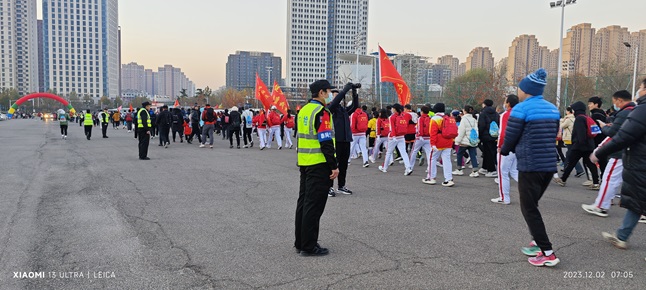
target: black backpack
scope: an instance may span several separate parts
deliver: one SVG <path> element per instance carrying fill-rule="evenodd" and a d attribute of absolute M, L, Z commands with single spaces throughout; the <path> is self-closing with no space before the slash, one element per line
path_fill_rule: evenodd
<path fill-rule="evenodd" d="M 172 114 L 172 120 L 173 124 L 178 124 L 179 122 L 179 118 L 177 114 Z"/>
<path fill-rule="evenodd" d="M 215 120 L 215 116 L 214 109 L 210 107 L 206 109 L 205 117 L 205 121 L 210 122 L 214 122 Z"/>

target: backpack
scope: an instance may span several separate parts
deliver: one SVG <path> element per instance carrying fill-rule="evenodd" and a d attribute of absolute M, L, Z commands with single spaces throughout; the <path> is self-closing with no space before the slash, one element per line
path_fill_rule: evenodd
<path fill-rule="evenodd" d="M 395 115 L 395 128 L 392 128 L 393 132 L 394 132 L 394 136 L 399 136 L 404 135 L 407 133 L 408 125 L 408 121 L 404 118 L 403 114 L 397 114 L 399 115 Z"/>
<path fill-rule="evenodd" d="M 215 121 L 215 116 L 214 109 L 210 107 L 208 108 L 207 108 L 205 112 L 204 121 L 209 122 L 211 122 L 210 123 Z"/>
<path fill-rule="evenodd" d="M 589 116 L 585 115 L 586 120 L 588 129 L 586 133 L 587 133 L 588 140 L 593 138 L 597 136 L 595 135 L 601 134 L 601 130 L 600 128 L 594 120 Z"/>
<path fill-rule="evenodd" d="M 235 128 L 240 127 L 241 123 L 240 118 L 235 118 L 233 121 L 232 126 Z"/>
<path fill-rule="evenodd" d="M 425 137 L 431 136 L 430 135 L 430 118 L 420 118 L 418 121 L 419 127 L 420 133 L 419 131 L 420 136 Z M 421 121 L 425 120 L 424 121 L 424 122 Z"/>
<path fill-rule="evenodd" d="M 177 124 L 179 123 L 179 119 L 178 115 L 174 114 L 172 114 L 172 122 L 173 124 Z"/>
<path fill-rule="evenodd" d="M 125 118 L 126 121 L 128 122 L 132 122 L 133 120 L 133 119 L 131 114 L 127 114 Z"/>
<path fill-rule="evenodd" d="M 479 135 L 478 131 L 475 125 L 472 125 L 469 136 L 469 142 L 471 147 L 477 147 L 480 142 Z M 494 124 L 496 123 L 494 122 L 493 122 Z"/>
<path fill-rule="evenodd" d="M 355 128 L 360 132 L 364 132 L 367 130 L 368 126 L 367 127 L 368 121 L 368 119 L 366 113 L 363 112 L 358 115 L 356 125 L 355 123 Z"/>
<path fill-rule="evenodd" d="M 491 137 L 496 138 L 499 136 L 499 128 L 498 124 L 494 121 L 493 120 L 490 124 L 489 129 L 489 133 Z"/>
<path fill-rule="evenodd" d="M 442 117 L 443 121 L 442 123 L 441 134 L 443 138 L 448 139 L 453 139 L 458 136 L 458 128 L 456 122 L 454 118 L 446 115 L 445 115 L 443 116 Z"/>
<path fill-rule="evenodd" d="M 252 126 L 252 117 L 251 115 L 247 115 L 245 119 L 246 125 L 248 127 Z"/>
<path fill-rule="evenodd" d="M 229 122 L 229 116 L 227 115 L 225 115 L 224 122 L 226 124 L 230 123 Z"/>

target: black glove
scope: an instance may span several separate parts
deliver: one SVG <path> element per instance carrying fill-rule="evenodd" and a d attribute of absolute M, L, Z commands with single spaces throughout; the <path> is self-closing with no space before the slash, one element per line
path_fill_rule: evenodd
<path fill-rule="evenodd" d="M 345 91 L 346 92 L 352 89 L 353 89 L 353 85 L 352 83 L 348 83 L 344 86 L 343 91 Z"/>

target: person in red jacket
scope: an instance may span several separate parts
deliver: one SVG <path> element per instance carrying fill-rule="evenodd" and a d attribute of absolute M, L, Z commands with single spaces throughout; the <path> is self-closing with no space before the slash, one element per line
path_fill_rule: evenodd
<path fill-rule="evenodd" d="M 499 197 L 490 200 L 494 203 L 507 205 L 510 204 L 510 177 L 518 182 L 517 158 L 514 152 L 510 152 L 506 157 L 499 154 L 504 142 L 505 132 L 510 115 L 513 107 L 519 103 L 519 98 L 515 95 L 508 95 L 504 103 L 505 111 L 500 118 L 499 136 L 497 145 L 498 151 L 498 183 Z"/>
<path fill-rule="evenodd" d="M 405 136 L 407 132 L 408 123 L 404 117 L 403 106 L 399 104 L 394 104 L 392 107 L 392 114 L 390 117 L 390 126 L 391 130 L 389 135 L 389 139 L 387 147 L 387 151 L 385 160 L 382 166 L 379 166 L 379 170 L 386 173 L 391 161 L 393 160 L 393 153 L 396 147 L 403 155 L 406 152 L 405 147 Z M 412 170 L 408 158 L 403 158 L 405 166 L 405 171 L 404 175 L 409 176 L 412 172 Z"/>
<path fill-rule="evenodd" d="M 388 136 L 390 132 L 390 125 L 388 117 L 387 109 L 381 109 L 377 116 L 376 135 L 375 145 L 372 154 L 369 158 L 370 162 L 375 163 L 377 158 L 378 154 L 381 154 L 380 151 L 381 146 L 385 144 L 387 147 Z"/>
<path fill-rule="evenodd" d="M 264 150 L 267 144 L 266 145 L 267 135 L 267 121 L 265 115 L 264 110 L 259 110 L 259 111 L 252 121 L 254 126 L 256 127 L 260 142 L 260 147 L 259 145 L 260 150 Z"/>
<path fill-rule="evenodd" d="M 269 127 L 269 136 L 267 140 L 267 148 L 270 148 L 274 138 L 275 138 L 278 146 L 278 150 L 282 150 L 282 140 L 280 134 L 281 117 L 278 113 L 276 106 L 271 106 L 271 110 L 267 116 L 267 123 Z"/>
<path fill-rule="evenodd" d="M 292 149 L 293 147 L 293 143 L 291 137 L 295 124 L 295 118 L 292 114 L 292 113 L 291 109 L 288 109 L 287 114 L 284 115 L 281 121 L 284 125 L 284 134 L 286 139 L 285 142 L 285 147 Z"/>
<path fill-rule="evenodd" d="M 408 123 L 407 132 L 405 136 L 406 146 L 407 152 L 409 152 L 413 149 L 414 144 L 416 140 L 418 117 L 416 112 L 412 111 L 412 105 L 408 104 L 404 106 L 404 116 Z M 405 154 L 406 152 L 404 152 L 404 156 Z"/>
<path fill-rule="evenodd" d="M 452 173 L 451 151 L 454 143 L 454 138 L 450 139 L 445 138 L 442 133 L 445 111 L 445 105 L 442 103 L 436 103 L 433 108 L 435 115 L 431 120 L 430 131 L 430 144 L 432 148 L 432 151 L 430 159 L 427 178 L 423 180 L 424 183 L 429 184 L 436 184 L 437 167 L 436 166 L 437 160 L 440 156 L 442 159 L 444 176 L 445 180 L 442 185 L 446 187 L 452 187 L 454 184 Z"/>
<path fill-rule="evenodd" d="M 430 142 L 430 118 L 429 113 L 430 109 L 425 106 L 421 108 L 421 116 L 417 119 L 416 133 L 416 137 L 413 148 L 410 153 L 409 156 L 411 167 L 414 167 L 417 154 L 422 149 L 426 155 L 426 163 L 430 162 L 431 149 Z"/>
<path fill-rule="evenodd" d="M 360 106 L 352 114 L 350 118 L 350 125 L 353 138 L 350 152 L 355 152 L 356 148 L 358 147 L 362 155 L 364 168 L 369 166 L 368 159 L 368 152 L 366 146 L 366 133 L 368 126 L 368 116 Z M 347 161 L 350 162 L 350 160 Z"/>

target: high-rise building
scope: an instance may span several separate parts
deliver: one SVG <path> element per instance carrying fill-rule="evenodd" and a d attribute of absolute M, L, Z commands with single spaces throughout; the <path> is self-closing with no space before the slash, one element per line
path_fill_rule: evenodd
<path fill-rule="evenodd" d="M 395 55 L 392 59 L 394 66 L 409 86 L 412 91 L 419 90 L 427 85 L 428 77 L 428 68 L 430 68 L 427 57 L 407 53 L 405 54 L 401 54 Z"/>
<path fill-rule="evenodd" d="M 121 79 L 122 87 L 122 94 L 127 93 L 127 94 L 142 95 L 149 95 L 146 89 L 146 71 L 143 65 L 139 65 L 134 62 L 130 62 L 132 63 L 122 65 L 121 71 L 122 81 Z"/>
<path fill-rule="evenodd" d="M 533 35 L 520 35 L 514 39 L 509 49 L 507 74 L 507 80 L 512 83 L 515 83 L 530 73 L 536 70 L 540 67 L 540 46 L 537 38 Z"/>
<path fill-rule="evenodd" d="M 38 92 L 45 92 L 44 69 L 44 60 L 43 55 L 44 51 L 43 32 L 43 20 L 37 20 L 37 35 L 38 39 L 37 40 L 38 52 L 37 56 L 38 60 Z"/>
<path fill-rule="evenodd" d="M 368 4 L 368 0 L 288 0 L 287 54 L 287 72 L 286 85 L 290 87 L 305 87 L 319 79 L 326 79 L 338 85 L 339 81 L 338 70 L 339 65 L 346 63 L 337 57 L 341 53 L 357 53 L 365 56 L 367 52 Z"/>
<path fill-rule="evenodd" d="M 593 41 L 595 36 L 595 30 L 590 23 L 583 23 L 571 27 L 567 32 L 566 36 L 563 40 L 563 60 L 561 69 L 562 69 L 564 73 L 570 73 L 577 72 L 586 76 L 590 76 L 594 74 L 592 70 Z"/>
<path fill-rule="evenodd" d="M 624 42 L 631 42 L 631 36 L 627 28 L 615 25 L 599 29 L 595 35 L 593 42 L 592 71 L 598 75 L 605 65 L 607 65 L 611 67 L 622 68 L 634 67 L 629 61 L 630 50 L 624 44 Z"/>
<path fill-rule="evenodd" d="M 45 89 L 55 90 L 58 94 L 67 95 L 74 90 L 79 95 L 88 95 L 96 99 L 105 96 L 115 99 L 119 93 L 119 76 L 118 5 L 118 0 L 43 0 L 44 55 L 45 83 Z"/>
<path fill-rule="evenodd" d="M 466 63 L 460 63 L 458 67 L 458 69 L 456 73 L 455 77 L 458 77 L 463 75 L 466 74 L 467 70 L 467 68 Z"/>
<path fill-rule="evenodd" d="M 36 13 L 36 0 L 0 0 L 0 45 L 2 48 L 0 52 L 0 87 L 7 88 L 14 88 L 22 95 L 38 91 L 38 35 Z"/>
<path fill-rule="evenodd" d="M 186 90 L 187 96 L 193 96 L 195 93 L 195 84 L 187 78 L 180 68 L 173 67 L 172 65 L 166 65 L 163 67 L 159 67 L 155 79 L 155 84 L 157 87 L 157 92 L 155 95 L 163 96 L 173 98 L 179 97 L 182 90 Z"/>
<path fill-rule="evenodd" d="M 630 51 L 630 57 L 629 61 L 634 67 L 635 55 L 635 47 L 637 46 L 639 47 L 638 68 L 637 72 L 639 75 L 646 74 L 646 29 L 631 33 L 631 38 L 630 42 L 631 46 Z"/>
<path fill-rule="evenodd" d="M 158 94 L 158 72 L 153 72 L 153 70 L 151 69 L 145 69 L 145 90 L 147 93 L 147 95 L 153 96 Z"/>
<path fill-rule="evenodd" d="M 267 86 L 273 86 L 274 81 L 280 83 L 282 75 L 282 59 L 269 52 L 238 51 L 234 54 L 229 54 L 226 66 L 226 86 L 230 88 L 234 88 L 239 90 L 247 88 L 255 88 L 256 72 Z"/>
<path fill-rule="evenodd" d="M 477 47 L 472 50 L 467 58 L 466 65 L 466 71 L 479 68 L 484 69 L 488 71 L 493 71 L 494 65 L 494 58 L 491 51 L 488 47 Z"/>
<path fill-rule="evenodd" d="M 448 65 L 435 64 L 430 67 L 427 71 L 427 85 L 438 85 L 443 86 L 448 83 L 451 79 L 452 72 Z"/>
<path fill-rule="evenodd" d="M 452 79 L 456 77 L 458 75 L 460 67 L 460 62 L 458 58 L 454 57 L 451 55 L 444 55 L 446 56 L 439 57 L 437 61 L 437 64 L 446 66 L 452 71 L 451 78 Z"/>

